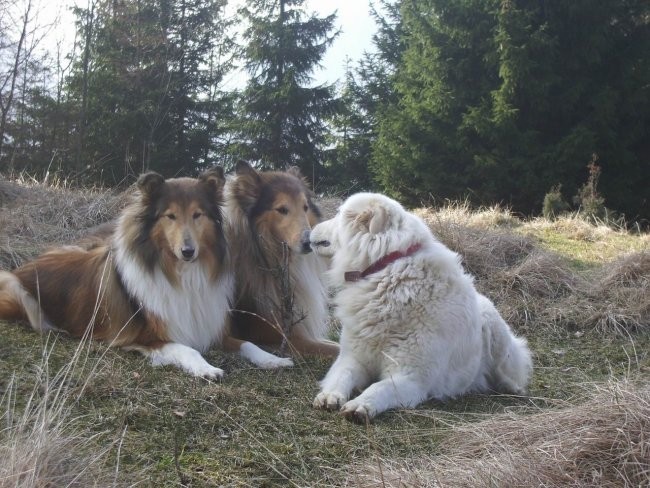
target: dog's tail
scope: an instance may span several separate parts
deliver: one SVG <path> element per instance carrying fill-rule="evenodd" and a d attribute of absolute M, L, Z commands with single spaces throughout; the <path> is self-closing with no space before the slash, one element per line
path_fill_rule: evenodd
<path fill-rule="evenodd" d="M 484 357 L 483 370 L 489 385 L 490 389 L 504 393 L 525 394 L 533 370 L 531 354 L 525 338 L 515 336 L 510 328 L 489 299 L 479 294 L 478 302 L 483 328 L 483 347 Z"/>
<path fill-rule="evenodd" d="M 14 274 L 4 271 L 0 271 L 0 318 L 10 320 L 28 320 L 31 326 L 36 330 L 42 332 L 53 328 L 47 320 L 38 302 L 22 285 L 20 281 Z"/>

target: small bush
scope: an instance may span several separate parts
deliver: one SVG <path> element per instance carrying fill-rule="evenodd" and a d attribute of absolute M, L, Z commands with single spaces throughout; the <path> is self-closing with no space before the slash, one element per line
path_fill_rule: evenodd
<path fill-rule="evenodd" d="M 570 210 L 570 206 L 564 199 L 561 192 L 561 184 L 557 184 L 551 188 L 544 198 L 542 212 L 544 217 L 549 220 L 553 220 L 563 213 Z"/>
<path fill-rule="evenodd" d="M 574 198 L 574 203 L 579 206 L 580 212 L 587 216 L 591 221 L 597 221 L 606 222 L 609 213 L 612 213 L 604 206 L 604 199 L 598 192 L 597 187 L 602 168 L 597 164 L 598 160 L 598 156 L 594 154 L 591 161 L 587 166 L 589 173 L 587 181 L 579 190 L 577 195 Z"/>

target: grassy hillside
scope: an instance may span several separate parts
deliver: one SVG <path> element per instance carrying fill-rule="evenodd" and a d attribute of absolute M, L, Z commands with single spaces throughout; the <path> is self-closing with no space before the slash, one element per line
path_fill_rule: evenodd
<path fill-rule="evenodd" d="M 40 336 L 20 325 L 0 322 L 0 394 L 3 400 L 0 427 L 0 486 L 100 486 L 437 486 L 511 486 L 515 485 L 636 486 L 650 483 L 650 385 L 650 241 L 648 237 L 591 225 L 574 216 L 554 222 L 523 221 L 498 208 L 476 211 L 460 205 L 440 210 L 417 209 L 441 240 L 463 256 L 465 266 L 476 276 L 478 287 L 495 301 L 504 316 L 519 333 L 526 336 L 534 353 L 535 371 L 528 397 L 471 395 L 447 402 L 429 401 L 416 409 L 388 412 L 366 426 L 351 424 L 336 414 L 314 410 L 310 405 L 330 362 L 317 359 L 299 359 L 295 368 L 278 371 L 260 371 L 237 357 L 213 349 L 206 359 L 228 372 L 222 383 L 192 378 L 173 368 L 152 368 L 143 357 L 94 343 L 82 345 L 62 335 Z M 81 239 L 89 228 L 115 216 L 124 202 L 123 196 L 100 191 L 74 191 L 63 187 L 21 186 L 0 181 L 0 267 L 9 269 L 48 246 Z M 337 202 L 324 200 L 325 214 L 331 214 Z"/>

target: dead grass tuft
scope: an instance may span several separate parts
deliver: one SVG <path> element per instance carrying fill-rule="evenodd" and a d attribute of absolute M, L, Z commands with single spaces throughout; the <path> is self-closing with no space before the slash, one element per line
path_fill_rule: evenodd
<path fill-rule="evenodd" d="M 84 343 L 80 343 L 74 355 L 62 369 L 52 375 L 49 370 L 49 356 L 54 346 L 45 343 L 41 363 L 33 377 L 33 384 L 26 400 L 20 396 L 26 385 L 19 385 L 14 375 L 9 381 L 2 397 L 3 410 L 0 420 L 4 427 L 0 431 L 0 488 L 68 486 L 75 487 L 121 485 L 117 479 L 118 470 L 111 472 L 105 458 L 117 443 L 104 443 L 103 447 L 97 448 L 103 433 L 92 433 L 88 427 L 81 428 L 83 419 L 75 418 L 73 412 L 75 401 L 82 394 L 86 384 L 74 387 L 73 377 L 88 366 L 85 362 Z M 90 367 L 88 373 L 95 369 Z"/>
<path fill-rule="evenodd" d="M 570 486 L 581 487 L 604 486 L 648 486 L 650 482 L 650 386 L 637 387 L 624 382 L 614 382 L 607 385 L 589 385 L 591 399 L 580 405 L 527 415 L 508 413 L 479 422 L 455 426 L 441 445 L 441 455 L 403 461 L 388 460 L 361 466 L 349 479 L 348 486 L 363 487 L 483 487 L 506 486 Z"/>
<path fill-rule="evenodd" d="M 604 262 L 587 272 L 579 273 L 568 258 L 542 248 L 536 238 L 526 235 L 531 228 L 550 228 L 557 234 L 591 242 L 600 247 L 608 236 L 619 239 L 624 232 L 601 225 L 594 225 L 577 216 L 568 216 L 552 222 L 539 219 L 530 222 L 516 224 L 526 232 L 512 232 L 513 224 L 506 224 L 507 229 L 488 227 L 495 225 L 496 217 L 485 226 L 486 220 L 473 219 L 471 211 L 465 204 L 447 206 L 441 210 L 421 209 L 416 211 L 427 223 L 439 240 L 462 256 L 465 268 L 476 278 L 478 288 L 496 302 L 505 319 L 516 328 L 539 327 L 573 329 L 595 329 L 600 332 L 626 335 L 633 331 L 650 330 L 650 251 L 641 251 L 612 262 Z M 509 215 L 500 209 L 482 212 L 488 215 Z"/>
<path fill-rule="evenodd" d="M 604 333 L 613 331 L 623 335 L 638 331 L 647 331 L 650 327 L 650 252 L 643 251 L 630 254 L 604 265 L 590 274 L 590 280 L 575 294 L 568 297 L 558 308 L 570 323 L 582 328 L 593 328 Z"/>
<path fill-rule="evenodd" d="M 473 208 L 468 201 L 462 202 L 448 202 L 445 206 L 436 209 L 426 208 L 416 209 L 415 213 L 425 220 L 425 222 L 440 221 L 451 223 L 460 224 L 482 229 L 507 228 L 515 228 L 522 225 L 522 221 L 507 208 L 498 205 L 494 205 L 490 207 Z"/>
<path fill-rule="evenodd" d="M 27 193 L 27 189 L 20 185 L 13 182 L 0 179 L 0 205 L 6 205 L 10 204 L 26 194 Z"/>
<path fill-rule="evenodd" d="M 92 227 L 113 219 L 125 204 L 124 194 L 115 194 L 109 191 L 94 189 L 84 190 L 35 184 L 29 187 L 10 182 L 1 181 L 0 192 L 2 207 L 0 211 L 0 269 L 10 269 L 18 266 L 27 259 L 35 256 L 49 246 L 70 243 L 81 237 Z"/>
<path fill-rule="evenodd" d="M 428 222 L 435 236 L 448 247 L 462 256 L 464 265 L 470 273 L 479 278 L 487 278 L 493 276 L 497 270 L 501 270 L 517 265 L 529 255 L 535 248 L 533 241 L 526 237 L 500 230 L 478 229 L 442 220 L 433 220 Z"/>

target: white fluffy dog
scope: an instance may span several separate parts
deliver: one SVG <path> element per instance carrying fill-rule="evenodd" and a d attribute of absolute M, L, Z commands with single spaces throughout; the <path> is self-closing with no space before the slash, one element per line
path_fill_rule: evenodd
<path fill-rule="evenodd" d="M 477 292 L 472 278 L 463 271 L 459 256 L 437 241 L 423 221 L 407 211 L 396 201 L 379 194 L 359 193 L 346 200 L 335 217 L 316 226 L 311 233 L 311 244 L 315 252 L 333 258 L 329 278 L 337 293 L 334 299 L 336 314 L 342 325 L 339 355 L 321 383 L 321 391 L 313 401 L 316 408 L 339 409 L 348 418 L 359 421 L 367 420 L 388 409 L 399 407 L 413 407 L 430 398 L 444 399 L 472 391 L 498 391 L 524 394 L 532 371 L 532 361 L 526 340 L 515 336 L 489 299 Z M 350 399 L 353 390 L 363 390 L 356 398 Z"/>

